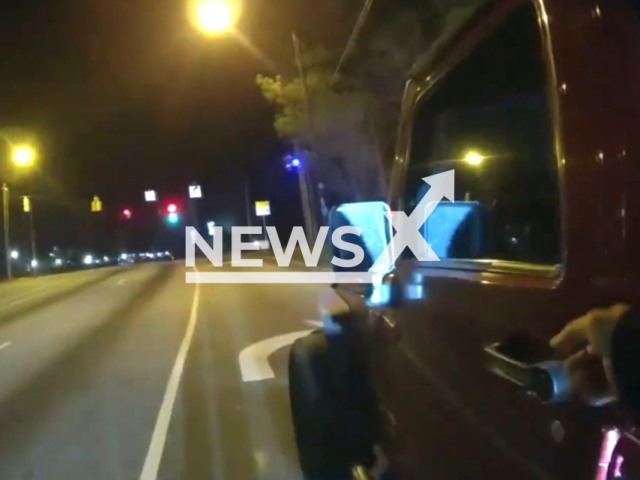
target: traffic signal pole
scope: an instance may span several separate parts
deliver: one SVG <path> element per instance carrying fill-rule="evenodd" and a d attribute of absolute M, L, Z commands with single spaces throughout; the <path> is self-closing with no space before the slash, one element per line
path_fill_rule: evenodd
<path fill-rule="evenodd" d="M 31 204 L 28 212 L 29 216 L 30 241 L 31 245 L 32 260 L 37 262 L 36 243 L 36 239 L 33 218 L 33 209 Z M 35 273 L 37 270 L 36 266 L 31 270 Z"/>
<path fill-rule="evenodd" d="M 9 239 L 9 187 L 5 181 L 2 185 L 3 218 L 4 236 L 4 242 L 6 265 L 6 270 L 7 278 L 10 279 L 12 278 L 12 270 L 10 250 Z"/>

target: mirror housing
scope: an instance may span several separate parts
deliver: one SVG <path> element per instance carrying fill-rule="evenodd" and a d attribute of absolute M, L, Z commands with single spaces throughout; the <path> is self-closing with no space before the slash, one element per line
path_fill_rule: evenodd
<path fill-rule="evenodd" d="M 341 237 L 344 241 L 359 247 L 364 251 L 364 259 L 357 265 L 353 267 L 341 267 L 332 262 L 332 270 L 338 272 L 359 272 L 368 271 L 378 258 L 383 255 L 393 236 L 392 227 L 386 215 L 392 212 L 386 202 L 375 201 L 371 202 L 360 202 L 343 204 L 332 209 L 329 216 L 329 238 L 331 242 L 334 259 L 350 260 L 354 258 L 354 252 L 336 247 L 333 242 L 333 235 L 340 227 L 358 227 L 361 231 L 359 236 L 352 234 L 345 234 Z M 390 270 L 396 265 L 394 261 Z"/>

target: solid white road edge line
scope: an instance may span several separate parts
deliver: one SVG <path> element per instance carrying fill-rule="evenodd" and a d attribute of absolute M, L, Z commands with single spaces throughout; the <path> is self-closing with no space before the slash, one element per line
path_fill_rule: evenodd
<path fill-rule="evenodd" d="M 156 480 L 167 436 L 171 415 L 184 367 L 189 348 L 191 344 L 197 321 L 197 313 L 199 301 L 200 289 L 200 285 L 196 283 L 191 309 L 189 321 L 172 370 L 158 415 L 147 454 L 139 480 Z M 197 275 L 198 271 L 197 268 L 193 267 Z"/>
<path fill-rule="evenodd" d="M 268 357 L 277 350 L 293 343 L 298 339 L 310 334 L 314 330 L 304 330 L 290 333 L 269 338 L 250 345 L 241 351 L 238 358 L 243 382 L 251 382 L 274 378 L 276 377 L 269 363 Z"/>
<path fill-rule="evenodd" d="M 11 343 L 12 342 L 9 341 L 5 342 L 1 344 L 0 345 L 0 350 L 10 345 Z"/>

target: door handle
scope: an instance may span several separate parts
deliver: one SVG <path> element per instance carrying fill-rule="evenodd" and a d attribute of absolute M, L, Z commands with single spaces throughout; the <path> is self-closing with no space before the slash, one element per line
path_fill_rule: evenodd
<path fill-rule="evenodd" d="M 531 396 L 544 403 L 557 403 L 568 400 L 569 386 L 568 378 L 561 361 L 555 360 L 553 352 L 547 345 L 536 342 L 527 337 L 515 337 L 503 343 L 495 343 L 484 348 L 486 366 L 491 373 L 514 384 Z"/>

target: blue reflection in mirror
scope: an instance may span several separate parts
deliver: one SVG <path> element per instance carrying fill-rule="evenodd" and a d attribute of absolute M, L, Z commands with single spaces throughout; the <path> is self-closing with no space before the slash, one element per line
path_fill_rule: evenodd
<path fill-rule="evenodd" d="M 480 203 L 471 201 L 461 201 L 453 203 L 443 201 L 435 208 L 421 229 L 421 233 L 436 255 L 441 259 L 462 258 L 466 259 L 477 258 L 481 252 L 481 230 Z"/>
<path fill-rule="evenodd" d="M 365 257 L 361 264 L 353 268 L 348 269 L 332 266 L 335 271 L 368 271 L 376 260 L 384 252 L 392 237 L 391 226 L 384 212 L 390 212 L 389 207 L 385 202 L 362 202 L 345 204 L 333 209 L 330 215 L 330 236 L 337 229 L 343 226 L 353 226 L 362 230 L 360 236 L 347 234 L 342 237 L 344 241 L 358 245 L 365 251 Z M 352 253 L 334 247 L 334 255 L 339 258 L 348 259 L 354 258 Z"/>

